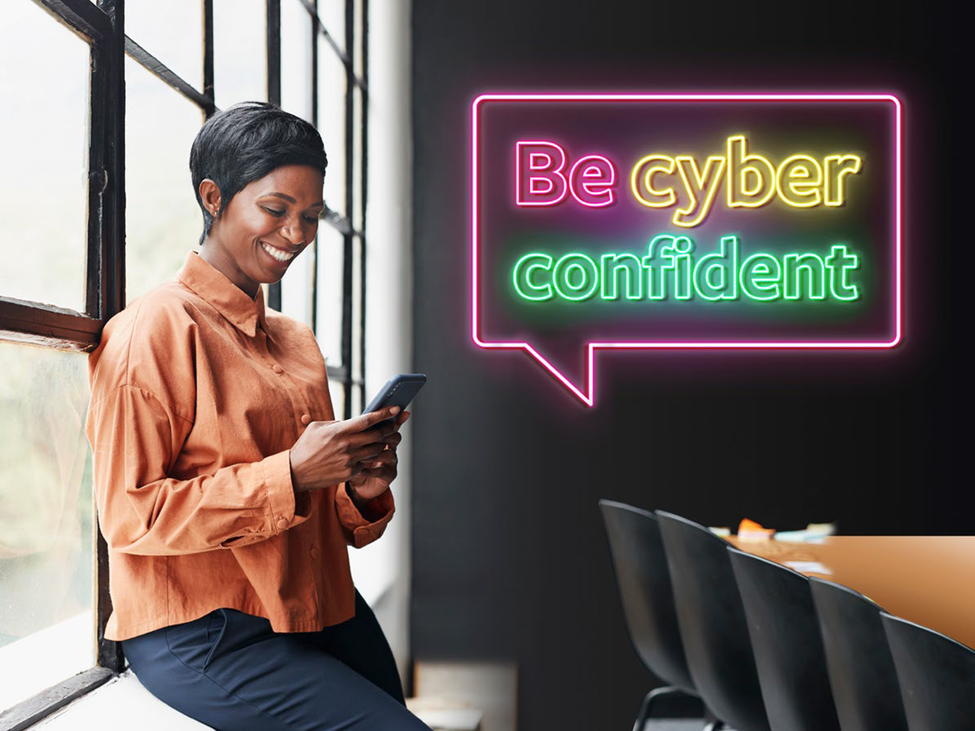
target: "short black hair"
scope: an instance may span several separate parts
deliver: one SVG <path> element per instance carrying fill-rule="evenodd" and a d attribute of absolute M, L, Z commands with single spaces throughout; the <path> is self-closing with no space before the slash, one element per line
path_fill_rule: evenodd
<path fill-rule="evenodd" d="M 201 127 L 191 146 L 189 164 L 195 196 L 203 214 L 204 227 L 198 244 L 203 244 L 210 231 L 214 218 L 202 203 L 199 184 L 206 178 L 212 179 L 221 191 L 221 209 L 216 213 L 218 218 L 234 196 L 248 184 L 263 177 L 278 167 L 293 164 L 311 165 L 325 173 L 327 158 L 321 136 L 313 125 L 271 103 L 260 101 L 244 101 L 216 113 Z"/>

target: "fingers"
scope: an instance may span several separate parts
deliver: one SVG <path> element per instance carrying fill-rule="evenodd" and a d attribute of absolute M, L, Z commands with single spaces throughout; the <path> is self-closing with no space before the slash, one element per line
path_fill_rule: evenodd
<path fill-rule="evenodd" d="M 376 468 L 369 468 L 363 469 L 359 474 L 357 478 L 361 480 L 376 479 L 387 485 L 394 481 L 397 476 L 397 470 L 396 465 L 386 465 Z"/>
<path fill-rule="evenodd" d="M 381 452 L 372 459 L 366 460 L 361 463 L 362 471 L 365 472 L 387 466 L 395 466 L 398 462 L 397 455 L 392 451 Z"/>
<path fill-rule="evenodd" d="M 374 426 L 380 422 L 395 416 L 400 413 L 400 409 L 397 405 L 372 412 L 366 413 L 343 422 L 345 430 L 353 432 L 361 432 Z"/>

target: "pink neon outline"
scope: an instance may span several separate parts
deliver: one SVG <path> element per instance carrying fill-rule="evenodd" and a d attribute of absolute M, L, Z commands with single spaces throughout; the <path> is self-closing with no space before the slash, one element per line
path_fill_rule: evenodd
<path fill-rule="evenodd" d="M 574 163 L 568 175 L 568 188 L 573 198 L 582 205 L 593 208 L 599 208 L 611 205 L 616 202 L 615 192 L 612 188 L 616 183 L 616 170 L 612 162 L 605 156 L 593 154 L 581 158 Z M 592 185 L 605 186 L 606 190 L 599 193 L 609 193 L 609 199 L 602 203 L 590 203 L 582 200 L 576 193 L 574 183 L 576 170 L 582 162 L 588 162 L 594 160 L 602 160 L 608 165 L 611 178 L 607 181 L 600 181 L 580 182 L 587 195 L 595 197 L 599 195 L 591 192 L 587 186 Z M 588 171 L 594 169 L 599 177 L 602 173 L 597 166 L 592 166 L 581 173 L 580 177 L 596 177 L 588 175 Z"/>
<path fill-rule="evenodd" d="M 476 346 L 486 349 L 522 349 L 531 355 L 573 394 L 589 407 L 594 406 L 594 353 L 598 349 L 887 349 L 895 347 L 902 339 L 902 103 L 895 94 L 754 94 L 481 94 L 472 101 L 472 229 L 471 233 L 472 251 L 472 339 Z M 868 101 L 886 101 L 894 104 L 895 114 L 894 158 L 895 162 L 894 218 L 895 236 L 895 285 L 894 290 L 895 337 L 889 341 L 837 342 L 623 342 L 588 342 L 587 347 L 587 382 L 585 394 L 527 342 L 489 342 L 481 340 L 478 333 L 477 182 L 477 114 L 479 106 L 485 101 Z"/>
<path fill-rule="evenodd" d="M 529 170 L 544 170 L 549 165 L 555 163 L 553 158 L 548 152 L 531 152 L 529 155 Z M 538 165 L 535 164 L 535 158 L 540 157 L 545 159 L 545 163 Z"/>
<path fill-rule="evenodd" d="M 516 205 L 523 207 L 537 207 L 558 205 L 565 198 L 570 187 L 565 175 L 561 172 L 565 165 L 567 157 L 564 149 L 556 143 L 550 141 L 522 140 L 515 144 L 515 183 Z M 561 194 L 556 200 L 548 202 L 542 201 L 533 202 L 523 201 L 521 195 L 520 150 L 522 145 L 543 145 L 556 148 L 561 156 L 561 161 L 553 173 L 561 178 L 563 182 L 563 190 Z M 533 167 L 532 161 L 534 156 L 548 153 L 529 153 L 529 170 L 538 169 Z M 529 182 L 529 192 L 533 194 L 533 182 L 535 178 L 533 175 Z M 554 183 L 550 179 L 548 182 L 554 187 Z M 554 158 L 550 157 L 550 161 L 554 164 Z M 543 195 L 551 191 L 551 189 L 542 193 Z"/>

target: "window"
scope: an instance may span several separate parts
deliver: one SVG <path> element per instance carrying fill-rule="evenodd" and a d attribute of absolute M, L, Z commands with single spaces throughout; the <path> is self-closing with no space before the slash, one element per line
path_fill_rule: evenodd
<path fill-rule="evenodd" d="M 279 283 L 266 287 L 267 304 L 311 325 L 326 358 L 337 417 L 345 418 L 364 407 L 365 181 L 367 102 L 365 43 L 366 0 L 126 0 L 123 14 L 116 0 L 12 0 L 4 5 L 0 28 L 0 90 L 9 113 L 0 122 L 10 171 L 0 196 L 0 224 L 9 242 L 0 278 L 0 593 L 5 598 L 0 611 L 0 730 L 42 717 L 125 668 L 119 646 L 103 638 L 109 607 L 106 547 L 97 530 L 91 486 L 91 454 L 84 432 L 88 395 L 87 353 L 96 347 L 105 322 L 133 299 L 175 274 L 188 251 L 196 247 L 202 225 L 188 170 L 189 147 L 202 122 L 219 109 L 249 98 L 269 100 L 318 126 L 330 161 L 325 182 L 326 209 L 316 242 Z M 56 683 L 63 692 L 36 695 Z"/>

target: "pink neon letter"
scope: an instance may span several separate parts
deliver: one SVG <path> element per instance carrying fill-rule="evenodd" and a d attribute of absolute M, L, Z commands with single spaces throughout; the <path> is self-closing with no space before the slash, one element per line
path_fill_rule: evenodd
<path fill-rule="evenodd" d="M 558 204 L 565 198 L 568 187 L 565 175 L 561 172 L 566 163 L 566 154 L 562 147 L 555 143 L 543 141 L 520 141 L 516 144 L 515 167 L 515 181 L 516 203 L 520 206 L 549 206 Z M 528 174 L 526 179 L 523 170 Z"/>
<path fill-rule="evenodd" d="M 569 176 L 569 187 L 574 198 L 583 205 L 590 207 L 601 207 L 612 205 L 615 201 L 615 194 L 612 189 L 616 181 L 615 169 L 611 161 L 604 156 L 596 155 L 591 155 L 579 159 L 572 167 Z"/>

